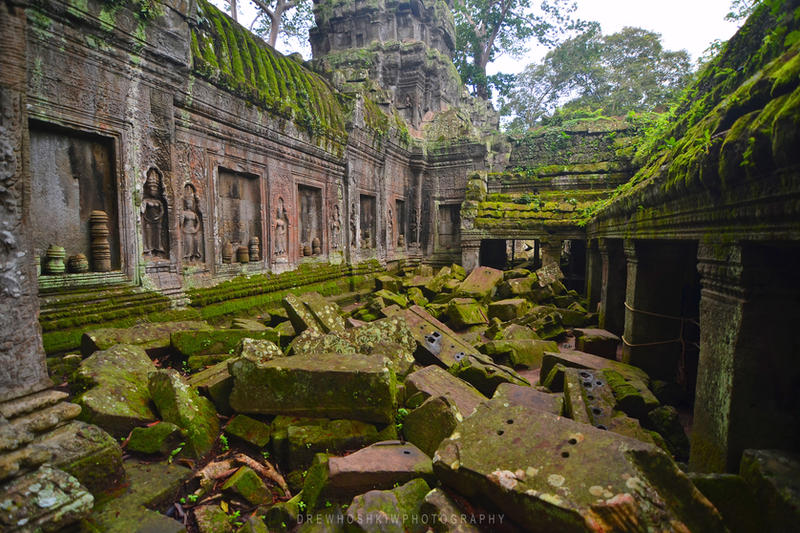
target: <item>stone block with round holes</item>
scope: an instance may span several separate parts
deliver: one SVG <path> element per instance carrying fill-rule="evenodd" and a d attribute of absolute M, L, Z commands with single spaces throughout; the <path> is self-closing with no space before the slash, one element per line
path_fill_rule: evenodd
<path fill-rule="evenodd" d="M 652 444 L 655 442 L 651 433 L 641 428 L 637 420 L 627 417 L 624 412 L 617 409 L 614 395 L 602 372 L 585 369 L 565 368 L 564 373 L 564 410 L 566 415 L 578 422 L 591 425 L 599 429 L 610 431 Z"/>
<path fill-rule="evenodd" d="M 419 476 L 432 482 L 433 475 L 431 459 L 413 444 L 396 441 L 384 441 L 369 446 L 344 457 L 330 457 L 328 461 L 328 489 L 337 494 L 348 493 L 357 494 L 376 489 L 390 489 L 397 483 L 404 483 Z"/>
<path fill-rule="evenodd" d="M 470 344 L 465 341 L 444 324 L 429 314 L 425 309 L 415 305 L 406 310 L 396 309 L 390 311 L 390 316 L 404 317 L 417 344 L 415 355 L 417 361 L 425 365 L 434 364 L 446 367 L 450 373 L 471 384 L 485 395 L 491 396 L 499 384 L 506 382 L 522 385 L 530 384 L 512 369 L 495 363 L 489 356 L 480 353 Z"/>
<path fill-rule="evenodd" d="M 434 471 L 441 482 L 474 501 L 483 501 L 496 507 L 531 533 L 612 531 L 617 532 L 649 531 L 725 531 L 720 515 L 670 458 L 655 446 L 535 409 L 492 400 L 477 407 L 477 411 L 458 425 L 452 435 L 439 446 L 433 459 Z"/>

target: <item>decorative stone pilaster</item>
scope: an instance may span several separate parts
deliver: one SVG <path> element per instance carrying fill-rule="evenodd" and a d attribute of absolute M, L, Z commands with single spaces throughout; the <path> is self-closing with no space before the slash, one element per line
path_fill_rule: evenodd
<path fill-rule="evenodd" d="M 589 310 L 592 311 L 596 310 L 600 301 L 603 282 L 602 277 L 602 262 L 597 239 L 593 239 L 588 242 L 587 251 L 586 280 L 586 293 L 588 300 Z"/>
<path fill-rule="evenodd" d="M 698 252 L 698 268 L 701 278 L 702 290 L 700 320 L 701 328 L 700 353 L 695 401 L 694 423 L 691 438 L 690 466 L 693 470 L 713 472 L 737 469 L 739 453 L 733 450 L 736 428 L 732 426 L 734 422 L 734 401 L 733 392 L 736 369 L 736 359 L 744 354 L 736 353 L 739 342 L 739 330 L 742 324 L 746 293 L 743 284 L 742 247 L 737 243 L 723 245 L 700 245 Z"/>
<path fill-rule="evenodd" d="M 626 287 L 626 263 L 620 240 L 598 239 L 598 248 L 600 260 L 601 279 L 599 311 L 599 323 L 600 327 L 619 335 L 624 331 L 624 303 Z"/>
<path fill-rule="evenodd" d="M 540 246 L 542 262 L 542 267 L 552 264 L 559 266 L 561 257 L 562 247 L 562 241 L 559 239 L 540 239 Z"/>
<path fill-rule="evenodd" d="M 466 271 L 468 273 L 480 265 L 480 240 L 472 240 L 468 241 L 462 240 L 461 244 L 462 256 L 462 265 Z"/>

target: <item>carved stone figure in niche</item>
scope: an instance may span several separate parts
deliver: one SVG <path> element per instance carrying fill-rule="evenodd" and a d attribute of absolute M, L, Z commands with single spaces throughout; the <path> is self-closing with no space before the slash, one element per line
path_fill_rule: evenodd
<path fill-rule="evenodd" d="M 144 195 L 140 209 L 142 218 L 143 246 L 143 254 L 153 257 L 167 258 L 168 247 L 164 238 L 167 208 L 163 193 L 163 187 L 160 172 L 154 167 L 148 170 L 144 188 Z"/>
<path fill-rule="evenodd" d="M 203 261 L 203 243 L 202 220 L 198 207 L 199 202 L 194 187 L 190 184 L 186 184 L 184 188 L 183 201 L 183 208 L 180 222 L 182 234 L 183 256 L 183 260 L 188 262 Z"/>
<path fill-rule="evenodd" d="M 332 249 L 337 250 L 340 248 L 341 242 L 341 218 L 339 206 L 337 203 L 333 208 L 331 218 L 331 243 L 330 245 Z"/>
<path fill-rule="evenodd" d="M 388 209 L 387 221 L 388 237 L 387 243 L 387 247 L 391 247 L 394 240 L 394 216 L 393 211 L 390 206 Z"/>
<path fill-rule="evenodd" d="M 283 200 L 280 196 L 278 199 L 278 205 L 276 213 L 276 218 L 274 223 L 275 231 L 275 236 L 274 253 L 275 257 L 284 257 L 287 255 L 288 241 L 288 215 Z"/>

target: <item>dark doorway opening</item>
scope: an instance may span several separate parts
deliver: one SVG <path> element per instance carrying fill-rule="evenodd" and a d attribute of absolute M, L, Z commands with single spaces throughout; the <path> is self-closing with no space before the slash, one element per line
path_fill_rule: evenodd
<path fill-rule="evenodd" d="M 479 261 L 481 266 L 486 266 L 499 269 L 504 269 L 507 265 L 508 261 L 506 240 L 498 239 L 481 240 Z"/>

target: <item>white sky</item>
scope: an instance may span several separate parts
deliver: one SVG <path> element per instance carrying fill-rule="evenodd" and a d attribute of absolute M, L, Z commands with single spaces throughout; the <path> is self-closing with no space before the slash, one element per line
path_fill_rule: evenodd
<path fill-rule="evenodd" d="M 729 10 L 731 0 L 577 0 L 578 7 L 577 16 L 585 20 L 596 21 L 600 23 L 604 35 L 614 33 L 626 26 L 640 27 L 661 34 L 665 49 L 674 51 L 684 49 L 689 52 L 693 60 L 697 60 L 703 53 L 711 42 L 717 39 L 728 40 L 738 28 L 738 24 L 723 20 Z M 489 73 L 501 72 L 519 72 L 526 65 L 541 59 L 548 50 L 541 48 L 533 49 L 524 57 L 519 59 L 501 56 L 489 67 Z"/>
<path fill-rule="evenodd" d="M 578 6 L 577 16 L 586 20 L 593 20 L 600 23 L 604 34 L 614 33 L 626 26 L 640 27 L 661 34 L 664 47 L 669 50 L 686 49 L 694 60 L 701 56 L 710 43 L 716 39 L 726 40 L 737 30 L 737 24 L 723 20 L 732 0 L 577 0 Z M 502 72 L 513 73 L 521 71 L 524 66 L 540 59 L 547 51 L 540 48 L 530 51 L 525 57 L 516 59 L 501 55 L 489 68 L 489 73 Z M 239 0 L 240 23 L 249 28 L 256 11 L 248 0 Z M 278 48 L 283 53 L 298 51 L 305 57 L 310 57 L 310 46 L 301 47 L 298 43 L 279 43 Z M 226 0 L 211 0 L 225 10 Z"/>

